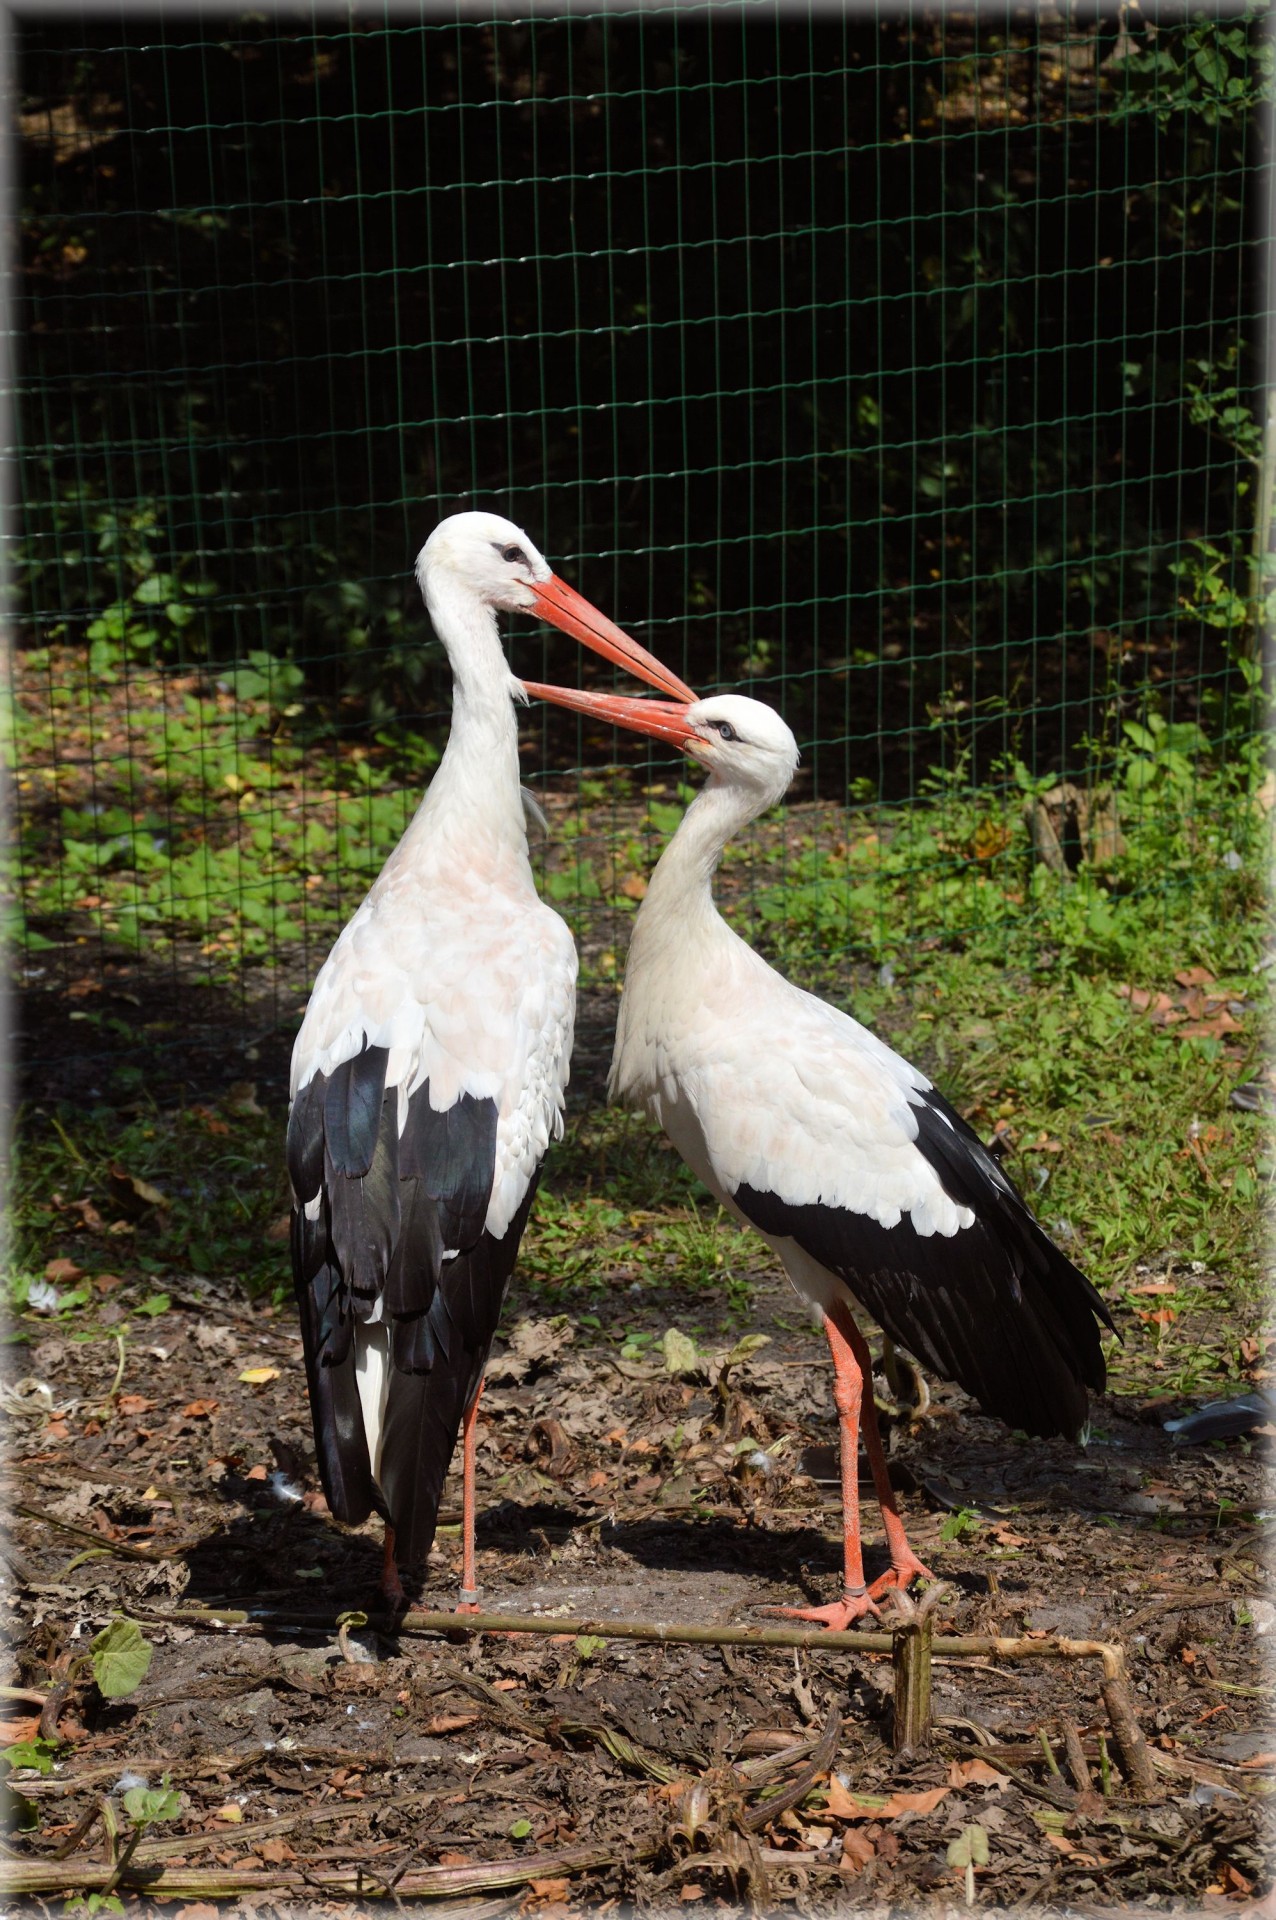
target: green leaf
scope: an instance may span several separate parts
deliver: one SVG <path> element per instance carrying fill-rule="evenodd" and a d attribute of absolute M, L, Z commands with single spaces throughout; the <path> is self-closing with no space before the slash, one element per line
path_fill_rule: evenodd
<path fill-rule="evenodd" d="M 755 1334 L 744 1335 L 725 1356 L 723 1362 L 724 1367 L 730 1368 L 745 1360 L 770 1343 L 770 1336 Z"/>
<path fill-rule="evenodd" d="M 979 1529 L 981 1522 L 979 1515 L 973 1511 L 963 1508 L 946 1517 L 941 1526 L 940 1533 L 941 1541 L 946 1543 L 961 1539 Z"/>
<path fill-rule="evenodd" d="M 524 1840 L 531 1834 L 531 1821 L 524 1817 L 515 1821 L 508 1829 L 509 1837 L 515 1840 Z"/>
<path fill-rule="evenodd" d="M 166 1293 L 161 1292 L 150 1295 L 138 1305 L 136 1311 L 154 1317 L 165 1313 L 171 1305 L 171 1297 Z"/>
<path fill-rule="evenodd" d="M 1208 86 L 1221 89 L 1228 76 L 1227 59 L 1217 47 L 1201 47 L 1194 56 L 1193 63 L 1197 71 Z"/>
<path fill-rule="evenodd" d="M 144 1826 L 156 1821 L 177 1819 L 181 1810 L 179 1793 L 168 1784 L 168 1777 L 166 1774 L 160 1788 L 135 1787 L 126 1792 L 123 1798 L 124 1810 L 136 1825 Z"/>
<path fill-rule="evenodd" d="M 171 574 L 154 573 L 144 578 L 135 591 L 134 596 L 135 601 L 144 605 L 158 605 L 172 599 L 177 590 L 177 582 Z"/>
<path fill-rule="evenodd" d="M 701 1363 L 695 1341 L 675 1328 L 666 1329 L 661 1341 L 661 1348 L 664 1356 L 666 1372 L 676 1375 L 693 1374 L 698 1371 Z"/>
<path fill-rule="evenodd" d="M 956 1868 L 964 1868 L 987 1865 L 990 1857 L 989 1843 L 987 1831 L 980 1824 L 970 1824 L 963 1828 L 959 1836 L 948 1845 L 946 1858 L 949 1865 Z"/>
<path fill-rule="evenodd" d="M 38 1737 L 34 1740 L 17 1743 L 0 1752 L 0 1760 L 12 1768 L 30 1768 L 45 1776 L 51 1771 L 57 1750 L 56 1744 Z"/>
<path fill-rule="evenodd" d="M 91 1644 L 93 1674 L 100 1692 L 108 1699 L 122 1698 L 133 1692 L 141 1683 L 150 1667 L 153 1650 L 134 1621 L 118 1618 L 95 1637 Z"/>
<path fill-rule="evenodd" d="M 587 1660 L 603 1649 L 606 1643 L 602 1637 L 589 1634 L 581 1634 L 576 1637 L 575 1646 L 577 1653 L 582 1660 Z"/>

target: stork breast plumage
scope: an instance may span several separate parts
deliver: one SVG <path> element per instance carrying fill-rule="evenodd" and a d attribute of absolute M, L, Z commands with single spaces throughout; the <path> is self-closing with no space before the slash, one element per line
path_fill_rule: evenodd
<path fill-rule="evenodd" d="M 408 1103 L 427 1083 L 430 1108 L 445 1112 L 464 1096 L 495 1101 L 498 1117 L 493 1188 L 486 1226 L 499 1239 L 515 1214 L 546 1145 L 561 1129 L 572 1039 L 576 956 L 571 934 L 558 916 L 525 888 L 516 895 L 470 876 L 461 887 L 419 888 L 392 913 L 370 896 L 343 931 L 319 975 L 294 1053 L 294 1098 L 317 1073 L 328 1075 L 367 1046 L 387 1048 L 386 1088 L 399 1090 L 399 1132 L 406 1126 Z"/>

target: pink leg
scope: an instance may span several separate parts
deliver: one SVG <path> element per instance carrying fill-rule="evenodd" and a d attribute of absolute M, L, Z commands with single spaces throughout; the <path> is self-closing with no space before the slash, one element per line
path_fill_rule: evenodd
<path fill-rule="evenodd" d="M 864 1379 L 871 1384 L 863 1406 L 864 1437 L 878 1501 L 882 1514 L 892 1566 L 871 1585 L 870 1594 L 875 1601 L 890 1588 L 906 1588 L 916 1576 L 933 1580 L 933 1575 L 918 1559 L 909 1545 L 890 1482 L 888 1466 L 877 1423 L 876 1411 L 871 1390 L 872 1362 L 868 1346 L 848 1310 L 839 1305 L 834 1311 Z"/>
<path fill-rule="evenodd" d="M 480 1380 L 478 1390 L 464 1417 L 462 1433 L 463 1449 L 463 1553 L 460 1597 L 457 1612 L 479 1612 L 475 1556 L 475 1451 L 476 1447 L 475 1434 L 478 1410 L 483 1391 L 484 1381 Z"/>

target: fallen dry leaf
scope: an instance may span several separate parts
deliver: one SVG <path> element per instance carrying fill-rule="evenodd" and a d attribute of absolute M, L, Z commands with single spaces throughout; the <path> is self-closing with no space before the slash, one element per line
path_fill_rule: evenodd
<path fill-rule="evenodd" d="M 864 1834 L 850 1831 L 843 1835 L 840 1869 L 846 1877 L 856 1877 L 876 1854 L 876 1844 Z"/>
<path fill-rule="evenodd" d="M 113 1198 L 125 1213 L 135 1215 L 149 1207 L 168 1209 L 171 1203 L 165 1194 L 141 1177 L 130 1173 L 120 1163 L 112 1163 L 109 1169 L 109 1179 Z"/>
<path fill-rule="evenodd" d="M 14 1744 L 34 1740 L 39 1730 L 40 1714 L 17 1718 L 0 1720 L 0 1740 L 6 1744 Z"/>
<path fill-rule="evenodd" d="M 241 1383 L 252 1385 L 261 1385 L 280 1377 L 280 1369 L 272 1366 L 263 1365 L 247 1368 L 241 1372 L 238 1378 Z"/>
<path fill-rule="evenodd" d="M 913 1793 L 895 1793 L 884 1799 L 878 1795 L 857 1796 L 848 1792 L 834 1775 L 828 1785 L 828 1805 L 821 1811 L 828 1816 L 847 1819 L 874 1819 L 889 1821 L 907 1812 L 928 1813 L 951 1791 L 948 1785 Z"/>
<path fill-rule="evenodd" d="M 133 1393 L 125 1393 L 118 1396 L 116 1402 L 117 1410 L 127 1416 L 135 1416 L 150 1410 L 154 1406 L 154 1402 L 141 1395 Z"/>
<path fill-rule="evenodd" d="M 969 1784 L 984 1784 L 1004 1787 L 1007 1783 L 1006 1776 L 983 1760 L 974 1758 L 963 1761 L 954 1760 L 949 1765 L 948 1786 L 957 1787 Z"/>
<path fill-rule="evenodd" d="M 184 1417 L 201 1418 L 208 1417 L 218 1409 L 220 1403 L 215 1399 L 196 1399 L 189 1403 L 180 1410 Z"/>
<path fill-rule="evenodd" d="M 53 1284 L 70 1284 L 83 1277 L 84 1270 L 67 1257 L 49 1259 L 44 1270 L 44 1278 Z"/>
<path fill-rule="evenodd" d="M 556 1904 L 566 1902 L 570 1892 L 570 1880 L 564 1879 L 534 1879 L 529 1883 L 528 1892 L 531 1897 L 522 1902 L 522 1910 L 532 1910 L 538 1905 L 550 1903 Z"/>

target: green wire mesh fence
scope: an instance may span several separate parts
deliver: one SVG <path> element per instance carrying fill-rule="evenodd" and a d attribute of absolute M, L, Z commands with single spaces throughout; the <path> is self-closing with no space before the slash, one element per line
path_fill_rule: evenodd
<path fill-rule="evenodd" d="M 476 503 L 509 513 L 587 594 L 704 690 L 742 686 L 782 708 L 805 749 L 797 806 L 771 841 L 748 911 L 779 940 L 797 917 L 840 953 L 887 958 L 916 936 L 955 937 L 1021 907 L 1033 862 L 1119 864 L 1133 818 L 1173 796 L 1187 883 L 1237 853 L 1253 812 L 1273 462 L 1258 356 L 1269 320 L 1262 251 L 1272 64 L 1263 11 L 830 9 L 738 3 L 581 11 L 28 15 L 14 27 L 18 87 L 17 520 L 10 561 L 13 944 L 28 989 L 87 1001 L 114 978 L 124 1027 L 199 983 L 230 986 L 261 1025 L 293 1015 L 323 951 L 408 818 L 446 734 L 447 678 L 411 580 L 411 559 L 440 515 Z M 528 778 L 551 802 L 544 884 L 581 933 L 588 971 L 606 978 L 654 846 L 676 817 L 678 773 L 630 743 L 582 737 L 563 715 L 527 719 Z M 514 628 L 511 660 L 532 677 L 587 673 L 559 642 Z"/>

